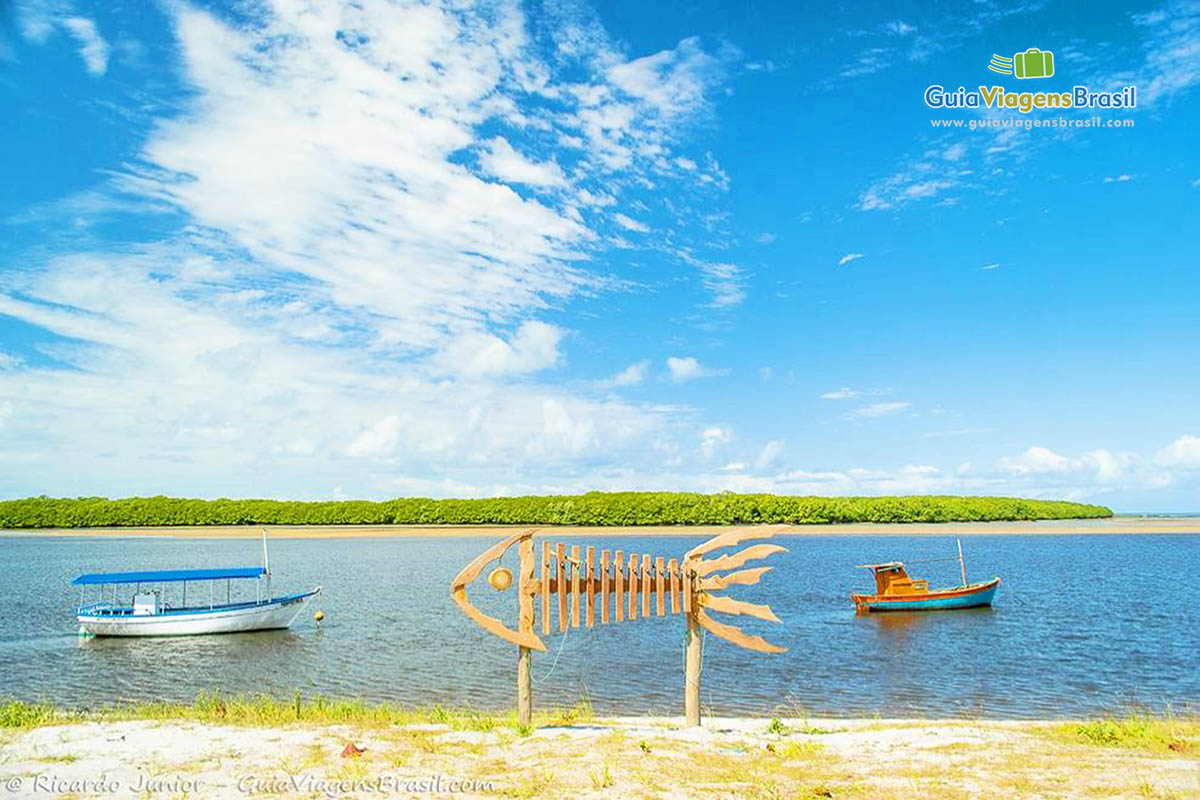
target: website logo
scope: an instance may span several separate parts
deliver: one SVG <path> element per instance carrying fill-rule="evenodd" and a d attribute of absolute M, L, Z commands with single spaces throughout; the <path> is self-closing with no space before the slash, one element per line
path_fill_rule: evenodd
<path fill-rule="evenodd" d="M 1025 114 L 1071 109 L 1090 109 L 1121 110 L 1137 108 L 1137 86 L 1129 85 L 1115 91 L 1095 91 L 1084 85 L 1073 85 L 1067 90 L 1043 91 L 1012 91 L 1000 85 L 978 85 L 974 90 L 961 85 L 954 89 L 947 89 L 943 84 L 932 84 L 925 89 L 924 100 L 927 107 L 937 109 L 979 109 L 1012 110 Z M 1053 52 L 1030 48 L 1009 57 L 993 54 L 988 64 L 989 71 L 1022 79 L 1050 78 L 1055 75 L 1055 62 Z"/>
<path fill-rule="evenodd" d="M 1036 48 L 1030 48 L 1023 52 L 1014 54 L 1011 58 L 994 54 L 988 65 L 988 69 L 999 74 L 1012 75 L 1019 79 L 1047 78 L 1054 75 L 1054 59 L 1052 51 L 1043 51 Z"/>

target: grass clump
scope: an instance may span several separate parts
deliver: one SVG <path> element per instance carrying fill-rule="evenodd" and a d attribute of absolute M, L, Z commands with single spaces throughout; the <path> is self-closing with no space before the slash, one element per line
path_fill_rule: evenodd
<path fill-rule="evenodd" d="M 1200 742 L 1200 716 L 1180 717 L 1170 714 L 1163 716 L 1141 713 L 1137 713 L 1121 718 L 1107 718 L 1057 726 L 1052 732 L 1058 737 L 1101 747 L 1115 747 L 1162 752 L 1188 753 L 1194 750 Z"/>

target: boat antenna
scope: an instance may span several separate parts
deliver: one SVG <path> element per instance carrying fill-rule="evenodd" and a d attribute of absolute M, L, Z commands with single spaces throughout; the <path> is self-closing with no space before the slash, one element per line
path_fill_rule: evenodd
<path fill-rule="evenodd" d="M 967 585 L 965 570 L 965 562 L 963 556 L 963 552 L 961 543 L 961 539 L 957 539 L 958 553 L 958 559 L 960 563 L 962 582 L 962 587 Z"/>

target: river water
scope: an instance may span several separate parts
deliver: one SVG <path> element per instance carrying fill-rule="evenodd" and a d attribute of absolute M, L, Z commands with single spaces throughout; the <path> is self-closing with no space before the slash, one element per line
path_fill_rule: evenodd
<path fill-rule="evenodd" d="M 701 696 L 706 713 L 751 715 L 1067 717 L 1119 713 L 1139 708 L 1194 710 L 1200 698 L 1200 534 L 1192 535 L 973 535 L 964 539 L 969 580 L 1004 579 L 992 609 L 856 616 L 848 594 L 872 587 L 871 575 L 854 563 L 954 557 L 954 537 L 855 535 L 780 537 L 789 552 L 769 559 L 775 568 L 759 584 L 726 592 L 741 599 L 769 603 L 784 623 L 728 619 L 790 649 L 783 655 L 752 654 L 709 635 L 705 643 Z M 270 544 L 275 594 L 322 585 L 325 592 L 289 631 L 163 639 L 80 639 L 72 612 L 79 593 L 68 582 L 82 572 L 255 565 L 260 546 L 253 540 L 15 536 L 0 540 L 4 611 L 0 618 L 0 694 L 75 707 L 134 699 L 194 700 L 199 692 L 323 695 L 486 709 L 513 706 L 516 649 L 477 628 L 450 602 L 449 581 L 464 564 L 495 541 L 497 537 L 445 538 L 279 539 Z M 534 653 L 535 704 L 571 704 L 587 696 L 599 714 L 681 714 L 683 671 L 683 620 L 671 615 L 546 636 L 547 653 Z M 568 542 L 676 558 L 702 539 L 676 536 L 570 538 Z M 482 579 L 471 586 L 484 611 L 515 618 L 515 592 L 496 593 Z M 913 565 L 909 572 L 938 586 L 958 583 L 958 564 Z M 190 583 L 191 598 L 207 598 L 208 587 Z M 327 616 L 319 627 L 311 617 L 317 607 Z M 505 562 L 515 568 L 515 547 Z"/>

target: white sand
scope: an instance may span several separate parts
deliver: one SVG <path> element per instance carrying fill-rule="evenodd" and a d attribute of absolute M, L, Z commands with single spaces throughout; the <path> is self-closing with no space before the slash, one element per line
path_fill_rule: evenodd
<path fill-rule="evenodd" d="M 77 796 L 232 798 L 247 796 L 300 797 L 456 796 L 635 797 L 730 797 L 753 796 L 906 798 L 945 797 L 1200 797 L 1200 762 L 1195 751 L 1161 753 L 1093 746 L 1046 734 L 1050 723 L 1020 722 L 785 720 L 787 733 L 768 733 L 768 719 L 708 719 L 701 729 L 682 729 L 677 718 L 621 718 L 539 730 L 524 738 L 507 728 L 484 732 L 424 724 L 365 729 L 334 726 L 242 727 L 183 721 L 86 722 L 10 733 L 0 740 L 0 783 L 10 797 Z M 366 750 L 360 757 L 341 756 L 348 741 Z"/>

